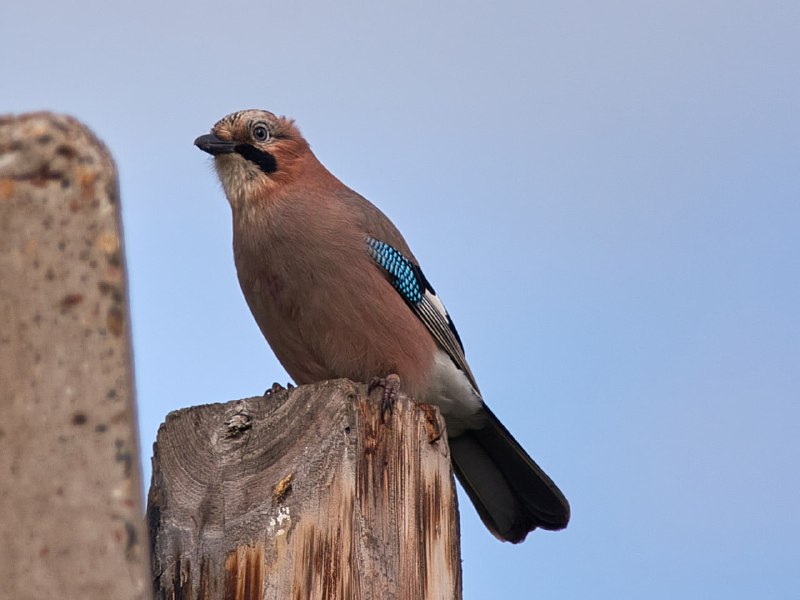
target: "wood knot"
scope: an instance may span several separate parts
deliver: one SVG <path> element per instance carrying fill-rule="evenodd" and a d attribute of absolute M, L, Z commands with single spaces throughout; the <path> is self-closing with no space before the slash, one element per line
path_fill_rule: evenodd
<path fill-rule="evenodd" d="M 237 438 L 252 427 L 252 417 L 245 403 L 240 401 L 236 403 L 233 409 L 234 413 L 224 422 L 226 428 L 225 437 L 230 438 Z"/>

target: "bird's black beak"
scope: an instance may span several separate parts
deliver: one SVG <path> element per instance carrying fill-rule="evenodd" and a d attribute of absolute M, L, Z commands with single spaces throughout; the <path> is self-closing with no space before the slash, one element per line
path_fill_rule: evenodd
<path fill-rule="evenodd" d="M 206 134 L 201 136 L 200 136 L 194 141 L 194 145 L 213 156 L 224 154 L 234 153 L 237 144 L 235 142 L 222 140 L 213 134 Z"/>

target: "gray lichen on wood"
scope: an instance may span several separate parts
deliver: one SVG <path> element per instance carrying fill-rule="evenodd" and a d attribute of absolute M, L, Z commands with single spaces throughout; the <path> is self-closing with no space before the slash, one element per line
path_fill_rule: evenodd
<path fill-rule="evenodd" d="M 379 401 L 368 397 L 364 385 L 338 380 L 229 403 L 195 407 L 171 413 L 160 429 L 155 449 L 148 512 L 153 552 L 156 597 L 250 599 L 320 598 L 429 599 L 460 598 L 461 584 L 457 510 L 447 442 L 437 410 L 417 405 L 402 396 L 385 423 L 381 420 Z"/>
<path fill-rule="evenodd" d="M 0 590 L 8 598 L 144 598 L 149 596 L 147 550 L 141 505 L 126 286 L 119 219 L 117 172 L 106 149 L 89 130 L 72 118 L 39 112 L 17 117 L 0 117 L 0 380 L 0 404 L 3 408 L 3 421 L 0 425 L 0 470 L 4 481 L 0 489 L 0 521 Z"/>

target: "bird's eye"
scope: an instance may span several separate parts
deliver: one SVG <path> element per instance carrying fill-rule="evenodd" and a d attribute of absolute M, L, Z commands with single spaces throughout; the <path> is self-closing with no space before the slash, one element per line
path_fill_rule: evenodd
<path fill-rule="evenodd" d="M 252 129 L 252 136 L 256 141 L 263 142 L 269 139 L 269 132 L 266 126 L 262 124 L 256 124 Z"/>

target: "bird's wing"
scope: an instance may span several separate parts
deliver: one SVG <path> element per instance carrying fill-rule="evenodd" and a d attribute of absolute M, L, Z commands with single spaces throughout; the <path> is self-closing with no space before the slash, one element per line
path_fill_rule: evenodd
<path fill-rule="evenodd" d="M 419 319 L 423 322 L 442 348 L 446 351 L 455 364 L 468 378 L 472 386 L 478 391 L 477 383 L 466 361 L 462 343 L 456 329 L 443 304 L 424 275 L 420 267 L 388 243 L 368 236 L 366 241 L 368 250 L 375 263 L 386 273 L 392 285 Z"/>

